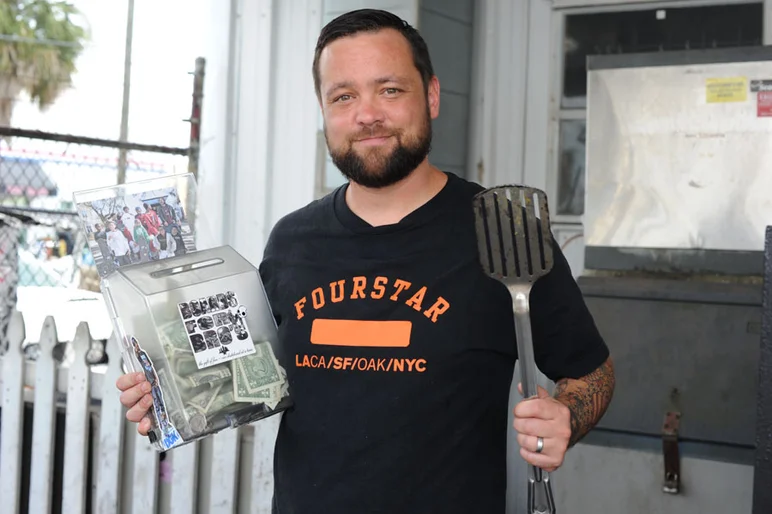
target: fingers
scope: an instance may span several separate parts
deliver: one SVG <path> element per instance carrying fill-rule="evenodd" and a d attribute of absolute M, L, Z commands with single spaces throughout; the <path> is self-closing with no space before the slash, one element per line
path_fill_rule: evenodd
<path fill-rule="evenodd" d="M 153 403 L 151 392 L 152 387 L 142 372 L 136 373 L 128 373 L 120 376 L 116 382 L 117 388 L 121 391 L 120 400 L 121 404 L 128 409 L 126 413 L 126 418 L 132 422 L 138 423 L 137 430 L 141 435 L 146 436 L 151 428 L 151 421 L 146 415 Z"/>
<path fill-rule="evenodd" d="M 517 438 L 519 445 L 523 448 L 532 452 L 536 453 L 538 442 L 538 437 L 521 433 L 518 433 Z"/>
<path fill-rule="evenodd" d="M 549 397 L 551 396 L 548 391 L 544 388 L 538 385 L 537 386 L 537 393 L 535 396 L 539 398 L 544 398 Z M 522 383 L 520 382 L 519 381 L 517 389 L 521 396 L 523 395 Z"/>
<path fill-rule="evenodd" d="M 547 443 L 545 440 L 545 452 L 539 453 L 532 452 L 526 449 L 521 447 L 520 452 L 521 457 L 528 463 L 551 473 L 557 469 L 562 465 L 563 461 L 562 454 L 559 459 L 546 453 L 546 447 Z"/>
<path fill-rule="evenodd" d="M 120 376 L 115 385 L 121 390 L 120 399 L 121 404 L 128 409 L 126 417 L 129 421 L 138 423 L 142 421 L 153 402 L 151 394 L 151 385 L 146 379 L 143 373 L 131 373 Z M 142 428 L 138 426 L 138 430 Z M 149 426 L 149 420 L 147 422 Z"/>
<path fill-rule="evenodd" d="M 121 391 L 125 391 L 130 388 L 146 380 L 144 373 L 140 372 L 135 373 L 128 373 L 120 376 L 116 382 L 117 388 Z"/>
<path fill-rule="evenodd" d="M 527 462 L 548 472 L 554 471 L 562 465 L 566 451 L 565 446 L 560 440 L 551 438 L 544 438 L 542 452 L 535 452 L 539 441 L 536 436 L 522 434 L 518 434 L 517 439 L 520 446 L 521 446 L 520 453 L 523 459 Z"/>
<path fill-rule="evenodd" d="M 559 447 L 567 448 L 571 435 L 571 429 L 568 421 L 564 422 L 555 420 L 545 420 L 533 418 L 514 418 L 513 426 L 517 433 L 530 436 L 540 436 L 546 439 L 551 438 L 560 441 Z"/>
<path fill-rule="evenodd" d="M 521 447 L 520 453 L 525 462 L 551 473 L 559 468 L 563 463 L 571 433 L 570 422 L 570 412 L 566 406 L 550 396 L 544 388 L 538 387 L 537 396 L 525 399 L 517 404 L 514 410 L 514 419 L 513 426 L 518 433 L 517 438 L 518 442 Z M 543 444 L 542 451 L 537 454 L 538 436 L 543 438 Z M 522 386 L 518 383 L 518 389 L 522 392 Z"/>
<path fill-rule="evenodd" d="M 141 422 L 146 415 L 153 402 L 151 394 L 146 394 L 133 406 L 126 412 L 126 417 L 129 421 L 138 423 Z"/>
<path fill-rule="evenodd" d="M 529 436 L 554 437 L 559 435 L 555 433 L 556 429 L 553 423 L 545 420 L 534 418 L 515 418 L 513 424 L 514 429 L 520 434 L 529 435 Z"/>
<path fill-rule="evenodd" d="M 120 401 L 123 406 L 127 408 L 132 408 L 139 402 L 142 397 L 151 392 L 151 384 L 145 380 L 125 390 L 120 395 Z"/>
<path fill-rule="evenodd" d="M 544 420 L 551 420 L 559 417 L 564 406 L 552 398 L 533 398 L 521 400 L 515 407 L 513 415 L 517 418 L 536 418 Z"/>
<path fill-rule="evenodd" d="M 538 445 L 538 436 L 518 433 L 517 440 L 520 447 L 520 453 L 522 458 L 528 463 L 538 467 L 548 472 L 552 472 L 559 468 L 563 463 L 567 449 L 567 445 L 566 441 L 560 438 L 543 437 L 543 444 L 541 452 L 536 452 Z"/>
<path fill-rule="evenodd" d="M 151 423 L 149 417 L 144 417 L 138 424 L 137 429 L 138 433 L 143 436 L 147 436 L 151 428 Z"/>

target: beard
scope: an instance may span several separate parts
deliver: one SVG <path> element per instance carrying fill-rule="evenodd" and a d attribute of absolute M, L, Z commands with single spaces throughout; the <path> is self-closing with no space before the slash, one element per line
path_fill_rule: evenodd
<path fill-rule="evenodd" d="M 424 160 L 431 150 L 432 130 L 430 113 L 427 106 L 426 115 L 422 126 L 417 135 L 406 138 L 401 131 L 389 131 L 377 128 L 369 128 L 362 131 L 354 137 L 349 139 L 347 147 L 343 149 L 335 149 L 330 145 L 325 127 L 325 136 L 332 160 L 336 166 L 346 178 L 355 183 L 364 187 L 377 189 L 382 188 L 395 184 L 409 176 Z M 353 144 L 356 140 L 368 137 L 385 137 L 390 136 L 396 138 L 397 147 L 386 154 L 381 148 L 374 148 L 366 150 L 365 154 L 361 155 L 353 149 Z"/>

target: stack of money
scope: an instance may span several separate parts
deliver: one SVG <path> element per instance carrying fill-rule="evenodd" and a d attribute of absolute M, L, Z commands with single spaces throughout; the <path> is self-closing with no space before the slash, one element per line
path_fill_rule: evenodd
<path fill-rule="evenodd" d="M 248 402 L 253 404 L 264 403 L 272 412 L 286 393 L 286 375 L 276 359 L 269 342 L 265 341 L 255 344 L 256 352 L 239 358 L 233 361 L 233 388 L 235 401 Z"/>
<path fill-rule="evenodd" d="M 180 321 L 175 321 L 162 326 L 159 335 L 169 367 L 159 370 L 159 379 L 168 389 L 170 375 L 179 396 L 172 394 L 166 395 L 174 398 L 165 398 L 166 407 L 170 414 L 170 418 L 185 437 L 204 435 L 214 427 L 222 425 L 222 417 L 250 405 L 264 404 L 271 412 L 288 393 L 286 371 L 280 366 L 269 341 L 260 341 L 255 344 L 255 353 L 238 358 L 226 363 L 199 369 L 186 335 L 184 324 Z M 183 425 L 188 425 L 190 430 L 185 430 Z"/>

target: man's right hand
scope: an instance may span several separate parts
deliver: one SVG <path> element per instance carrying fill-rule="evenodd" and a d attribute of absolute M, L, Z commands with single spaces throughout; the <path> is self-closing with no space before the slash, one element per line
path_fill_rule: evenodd
<path fill-rule="evenodd" d="M 123 374 L 116 382 L 117 388 L 121 391 L 120 400 L 121 404 L 127 408 L 126 418 L 132 422 L 138 423 L 137 431 L 145 437 L 151 429 L 151 424 L 150 420 L 146 415 L 153 402 L 151 391 L 151 385 L 147 380 L 143 372 Z"/>

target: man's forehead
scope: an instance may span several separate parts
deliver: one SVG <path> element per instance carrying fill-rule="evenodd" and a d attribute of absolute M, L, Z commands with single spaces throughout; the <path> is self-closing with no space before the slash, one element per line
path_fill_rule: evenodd
<path fill-rule="evenodd" d="M 328 44 L 322 51 L 320 55 L 320 67 L 325 68 L 353 67 L 353 60 L 366 60 L 379 59 L 379 61 L 391 61 L 397 64 L 412 64 L 412 55 L 409 43 L 399 32 L 393 29 L 384 29 L 374 32 L 362 32 L 340 38 Z"/>
<path fill-rule="evenodd" d="M 377 32 L 365 32 L 343 37 L 329 44 L 321 53 L 319 70 L 321 82 L 326 85 L 321 88 L 327 90 L 341 84 L 352 84 L 356 82 L 383 83 L 386 78 L 392 78 L 403 82 L 421 78 L 415 67 L 411 50 L 408 42 L 400 33 L 392 29 L 385 29 Z"/>

